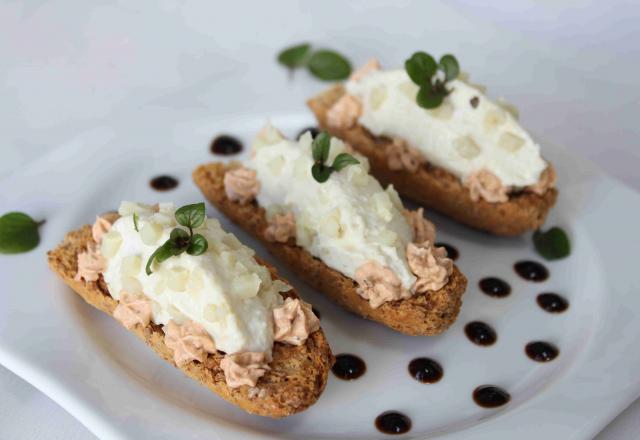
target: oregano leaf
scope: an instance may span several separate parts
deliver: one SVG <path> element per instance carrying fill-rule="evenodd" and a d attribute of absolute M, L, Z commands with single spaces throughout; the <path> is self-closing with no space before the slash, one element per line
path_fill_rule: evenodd
<path fill-rule="evenodd" d="M 460 70 L 459 65 L 457 60 L 454 56 L 450 54 L 445 54 L 447 55 L 442 56 L 439 62 L 439 68 L 444 72 L 446 81 L 450 81 L 457 78 Z"/>
<path fill-rule="evenodd" d="M 312 166 L 311 172 L 312 170 L 312 175 L 315 180 L 320 183 L 323 183 L 327 181 L 330 175 L 334 170 L 328 166 L 324 166 L 317 163 Z"/>
<path fill-rule="evenodd" d="M 571 250 L 570 242 L 568 237 L 564 230 L 558 227 L 553 227 L 545 232 L 538 230 L 533 233 L 533 240 L 536 251 L 543 257 L 548 260 L 554 260 L 564 258 L 570 254 Z"/>
<path fill-rule="evenodd" d="M 176 221 L 181 225 L 187 227 L 191 229 L 196 228 L 202 225 L 206 217 L 206 212 L 205 205 L 202 201 L 201 203 L 186 205 L 176 210 L 175 215 Z"/>
<path fill-rule="evenodd" d="M 342 80 L 348 78 L 351 73 L 351 66 L 348 60 L 340 54 L 332 50 L 324 49 L 313 52 L 307 63 L 307 67 L 312 75 L 320 79 L 326 81 L 333 81 Z"/>
<path fill-rule="evenodd" d="M 429 85 L 420 87 L 416 97 L 416 101 L 419 106 L 426 109 L 433 109 L 438 107 L 443 102 L 446 92 L 445 93 L 434 91 L 431 85 Z"/>
<path fill-rule="evenodd" d="M 431 83 L 431 79 L 436 72 L 438 67 L 433 57 L 425 52 L 415 52 L 410 58 L 405 61 L 405 70 L 414 83 L 421 86 L 426 85 Z"/>
<path fill-rule="evenodd" d="M 332 166 L 337 172 L 349 165 L 353 165 L 361 163 L 355 158 L 351 155 L 347 153 L 341 153 L 336 156 L 333 162 Z"/>
<path fill-rule="evenodd" d="M 207 251 L 208 247 L 208 243 L 206 239 L 203 235 L 199 234 L 194 234 L 186 251 L 190 255 L 197 256 L 202 254 Z"/>
<path fill-rule="evenodd" d="M 39 223 L 34 221 L 29 215 L 21 212 L 9 212 L 0 217 L 0 253 L 5 254 L 14 254 L 27 252 L 35 248 L 40 243 L 39 227 L 43 222 Z"/>
<path fill-rule="evenodd" d="M 306 61 L 311 46 L 307 43 L 303 43 L 301 44 L 292 46 L 281 51 L 278 56 L 277 59 L 279 63 L 291 69 L 304 65 Z"/>

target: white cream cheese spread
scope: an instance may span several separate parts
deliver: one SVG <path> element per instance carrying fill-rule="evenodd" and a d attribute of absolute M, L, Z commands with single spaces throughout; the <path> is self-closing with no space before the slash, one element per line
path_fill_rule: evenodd
<path fill-rule="evenodd" d="M 508 111 L 492 101 L 478 89 L 459 79 L 447 83 L 447 88 L 452 91 L 438 108 L 428 110 L 416 105 L 418 86 L 413 83 L 404 70 L 393 70 L 389 71 L 373 70 L 358 78 L 346 82 L 347 93 L 357 98 L 362 107 L 358 122 L 375 135 L 401 139 L 422 153 L 427 161 L 448 171 L 464 181 L 472 174 L 484 169 L 498 177 L 504 186 L 512 188 L 523 188 L 537 183 L 547 164 L 541 156 L 539 146 Z"/>
<path fill-rule="evenodd" d="M 208 240 L 208 249 L 203 255 L 193 256 L 185 252 L 167 259 L 160 264 L 154 263 L 152 275 L 146 275 L 145 266 L 152 253 L 167 240 L 172 229 L 176 227 L 174 204 L 160 204 L 158 211 L 146 205 L 123 202 L 119 210 L 120 217 L 102 237 L 101 252 L 107 263 L 103 275 L 111 295 L 118 300 L 123 293 L 146 296 L 151 302 L 151 319 L 155 324 L 166 325 L 171 321 L 177 324 L 184 324 L 191 321 L 202 326 L 215 342 L 216 348 L 229 354 L 241 352 L 271 352 L 274 340 L 273 310 L 284 302 L 279 292 L 289 290 L 289 286 L 280 281 L 273 281 L 267 268 L 255 261 L 253 251 L 239 242 L 235 236 L 224 231 L 216 219 L 208 219 L 193 232 L 201 234 Z M 133 212 L 137 214 L 138 232 L 134 227 Z"/>
<path fill-rule="evenodd" d="M 313 163 L 311 134 L 307 132 L 297 141 L 291 141 L 283 138 L 275 128 L 268 126 L 263 130 L 254 143 L 252 157 L 245 165 L 256 171 L 260 187 L 257 197 L 258 204 L 266 209 L 268 218 L 278 214 L 293 212 L 295 219 L 296 243 L 330 267 L 353 279 L 358 268 L 365 263 L 373 261 L 392 270 L 400 280 L 404 289 L 410 290 L 416 281 L 407 262 L 406 247 L 412 240 L 412 230 L 404 216 L 401 202 L 395 190 L 391 186 L 384 190 L 375 178 L 369 175 L 367 158 L 354 154 L 361 164 L 347 166 L 339 172 L 334 172 L 326 182 L 320 184 L 312 177 L 311 170 Z M 347 152 L 347 146 L 337 138 L 332 138 L 328 164 L 332 163 L 337 154 Z"/>

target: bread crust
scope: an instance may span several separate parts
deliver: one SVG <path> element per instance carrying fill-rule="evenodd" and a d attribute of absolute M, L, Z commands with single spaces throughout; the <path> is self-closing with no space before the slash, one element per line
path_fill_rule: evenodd
<path fill-rule="evenodd" d="M 529 192 L 522 192 L 510 194 L 508 202 L 490 203 L 484 200 L 472 201 L 467 188 L 463 186 L 458 178 L 444 169 L 427 164 L 414 173 L 389 169 L 385 150 L 391 139 L 373 136 L 367 129 L 356 123 L 352 128 L 341 128 L 329 127 L 327 120 L 327 112 L 339 98 L 345 94 L 344 86 L 337 85 L 308 100 L 308 105 L 315 114 L 320 127 L 350 144 L 355 150 L 368 157 L 371 167 L 371 173 L 384 185 L 392 184 L 400 194 L 425 206 L 441 212 L 466 225 L 498 235 L 515 236 L 541 227 L 549 211 L 556 201 L 558 192 L 555 188 L 550 189 L 542 196 Z"/>
<path fill-rule="evenodd" d="M 182 367 L 177 367 L 173 359 L 173 351 L 164 343 L 164 333 L 161 326 L 151 323 L 145 327 L 138 325 L 131 330 L 162 358 L 221 397 L 250 413 L 273 418 L 281 418 L 305 410 L 316 401 L 324 389 L 328 378 L 328 372 L 335 361 L 322 329 L 310 335 L 305 344 L 296 346 L 279 343 L 274 344 L 271 370 L 261 377 L 255 387 L 243 386 L 236 388 L 231 388 L 226 385 L 224 373 L 220 366 L 224 353 L 209 354 L 203 363 L 193 361 Z M 55 249 L 48 252 L 48 262 L 51 269 L 70 287 L 88 303 L 112 317 L 118 302 L 108 294 L 108 289 L 102 277 L 96 282 L 75 281 L 74 277 L 77 271 L 77 254 L 85 249 L 92 240 L 90 225 L 86 225 L 78 230 L 68 233 L 62 243 Z M 274 279 L 279 278 L 274 268 L 256 258 L 259 263 L 268 267 Z M 297 297 L 296 293 L 292 290 L 283 294 L 284 297 Z"/>
<path fill-rule="evenodd" d="M 415 295 L 408 299 L 388 302 L 375 309 L 357 293 L 357 283 L 352 279 L 331 268 L 294 243 L 280 243 L 267 241 L 263 236 L 267 225 L 265 210 L 254 202 L 243 205 L 228 199 L 224 190 L 223 178 L 226 171 L 238 164 L 209 163 L 198 167 L 193 173 L 193 179 L 208 200 L 233 221 L 261 241 L 270 252 L 286 264 L 299 276 L 312 286 L 345 308 L 365 318 L 376 321 L 404 334 L 418 336 L 439 334 L 446 330 L 455 320 L 459 312 L 467 282 L 464 276 L 455 265 L 448 283 L 439 290 Z"/>

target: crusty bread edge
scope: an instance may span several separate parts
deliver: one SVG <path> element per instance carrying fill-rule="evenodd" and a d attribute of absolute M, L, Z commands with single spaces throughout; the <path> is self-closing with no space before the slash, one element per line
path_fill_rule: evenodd
<path fill-rule="evenodd" d="M 437 335 L 446 330 L 455 320 L 459 312 L 467 282 L 464 276 L 455 265 L 447 285 L 439 290 L 415 295 L 409 299 L 388 302 L 375 309 L 371 307 L 368 302 L 357 294 L 357 285 L 355 281 L 330 268 L 305 250 L 292 242 L 283 244 L 267 241 L 264 237 L 264 231 L 267 226 L 265 211 L 255 203 L 242 204 L 229 200 L 225 194 L 223 180 L 225 171 L 238 164 L 225 165 L 220 163 L 210 163 L 198 167 L 193 173 L 193 179 L 208 200 L 233 221 L 263 243 L 268 250 L 314 288 L 322 292 L 336 303 L 361 316 L 381 323 L 395 330 L 408 335 Z"/>
<path fill-rule="evenodd" d="M 542 196 L 529 192 L 512 193 L 506 203 L 490 203 L 483 200 L 473 202 L 467 188 L 463 186 L 458 178 L 445 170 L 428 164 L 413 172 L 389 170 L 385 149 L 390 140 L 373 136 L 360 123 L 350 128 L 340 128 L 330 127 L 327 122 L 327 114 L 332 105 L 345 93 L 343 86 L 337 85 L 308 100 L 308 105 L 314 113 L 321 128 L 350 144 L 355 150 L 368 157 L 371 167 L 371 172 L 384 185 L 392 184 L 400 194 L 427 207 L 441 212 L 466 225 L 498 235 L 509 236 L 520 235 L 530 230 L 535 230 L 542 226 L 550 209 L 554 206 L 558 194 L 556 189 L 550 189 Z"/>
<path fill-rule="evenodd" d="M 272 367 L 258 382 L 254 390 L 247 386 L 231 388 L 226 385 L 224 374 L 219 365 L 223 353 L 209 354 L 204 363 L 194 361 L 182 367 L 177 367 L 174 362 L 172 350 L 168 348 L 164 342 L 164 333 L 161 326 L 152 323 L 143 328 L 139 324 L 131 330 L 163 359 L 180 369 L 186 375 L 199 382 L 224 399 L 252 414 L 274 418 L 280 418 L 303 411 L 316 402 L 326 385 L 329 371 L 334 361 L 330 348 L 322 330 L 313 333 L 304 344 L 298 347 L 279 343 L 274 343 Z M 117 305 L 117 301 L 109 295 L 102 277 L 96 282 L 76 281 L 74 277 L 77 270 L 77 254 L 84 249 L 91 240 L 91 229 L 88 225 L 69 233 L 57 248 L 48 252 L 48 263 L 53 272 L 89 304 L 111 316 Z M 279 278 L 273 268 L 257 259 L 258 262 L 268 267 L 274 279 Z M 284 296 L 298 297 L 293 290 L 288 292 Z"/>

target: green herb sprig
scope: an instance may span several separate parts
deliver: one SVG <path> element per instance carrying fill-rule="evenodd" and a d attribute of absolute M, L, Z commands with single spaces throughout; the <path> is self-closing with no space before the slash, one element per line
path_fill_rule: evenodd
<path fill-rule="evenodd" d="M 564 230 L 558 227 L 553 227 L 544 232 L 539 230 L 535 231 L 533 235 L 533 240 L 536 251 L 544 258 L 548 260 L 554 260 L 564 258 L 570 254 L 571 250 L 570 242 L 568 237 Z"/>
<path fill-rule="evenodd" d="M 342 55 L 334 50 L 322 49 L 312 51 L 310 43 L 303 43 L 286 48 L 277 55 L 277 61 L 292 72 L 298 68 L 306 67 L 311 74 L 320 80 L 329 81 L 333 81 L 342 80 L 348 78 L 352 70 L 350 62 Z"/>
<path fill-rule="evenodd" d="M 139 232 L 139 227 L 138 220 L 139 222 L 139 217 L 136 211 L 135 213 L 134 211 L 133 216 L 133 220 L 134 228 L 136 232 Z"/>
<path fill-rule="evenodd" d="M 416 101 L 419 106 L 423 108 L 430 109 L 436 108 L 441 105 L 444 99 L 452 91 L 446 88 L 446 83 L 457 78 L 460 71 L 457 59 L 452 54 L 447 54 L 441 57 L 438 64 L 432 56 L 424 52 L 416 52 L 410 58 L 405 61 L 405 69 L 412 81 L 420 87 L 416 97 Z M 442 72 L 443 79 L 438 73 L 438 71 Z"/>
<path fill-rule="evenodd" d="M 36 222 L 27 214 L 20 212 L 10 212 L 0 216 L 0 254 L 15 254 L 27 252 L 37 247 L 40 241 L 39 228 L 45 221 Z"/>
<path fill-rule="evenodd" d="M 208 243 L 206 239 L 202 234 L 193 234 L 193 229 L 197 228 L 203 224 L 206 218 L 204 203 L 197 203 L 184 206 L 175 211 L 175 215 L 176 221 L 181 225 L 189 229 L 188 231 L 181 228 L 175 228 L 171 231 L 169 239 L 157 249 L 153 253 L 149 258 L 146 265 L 146 272 L 148 276 L 152 274 L 151 268 L 154 261 L 159 264 L 173 256 L 177 256 L 186 251 L 189 255 L 197 256 L 202 254 L 208 250 Z"/>
<path fill-rule="evenodd" d="M 311 171 L 314 178 L 317 182 L 322 183 L 326 182 L 331 174 L 335 171 L 339 171 L 349 165 L 359 164 L 360 162 L 350 154 L 346 153 L 340 153 L 335 158 L 332 165 L 328 165 L 325 163 L 328 159 L 330 150 L 330 135 L 325 131 L 323 131 L 314 138 L 312 145 L 312 154 L 314 161 Z"/>

